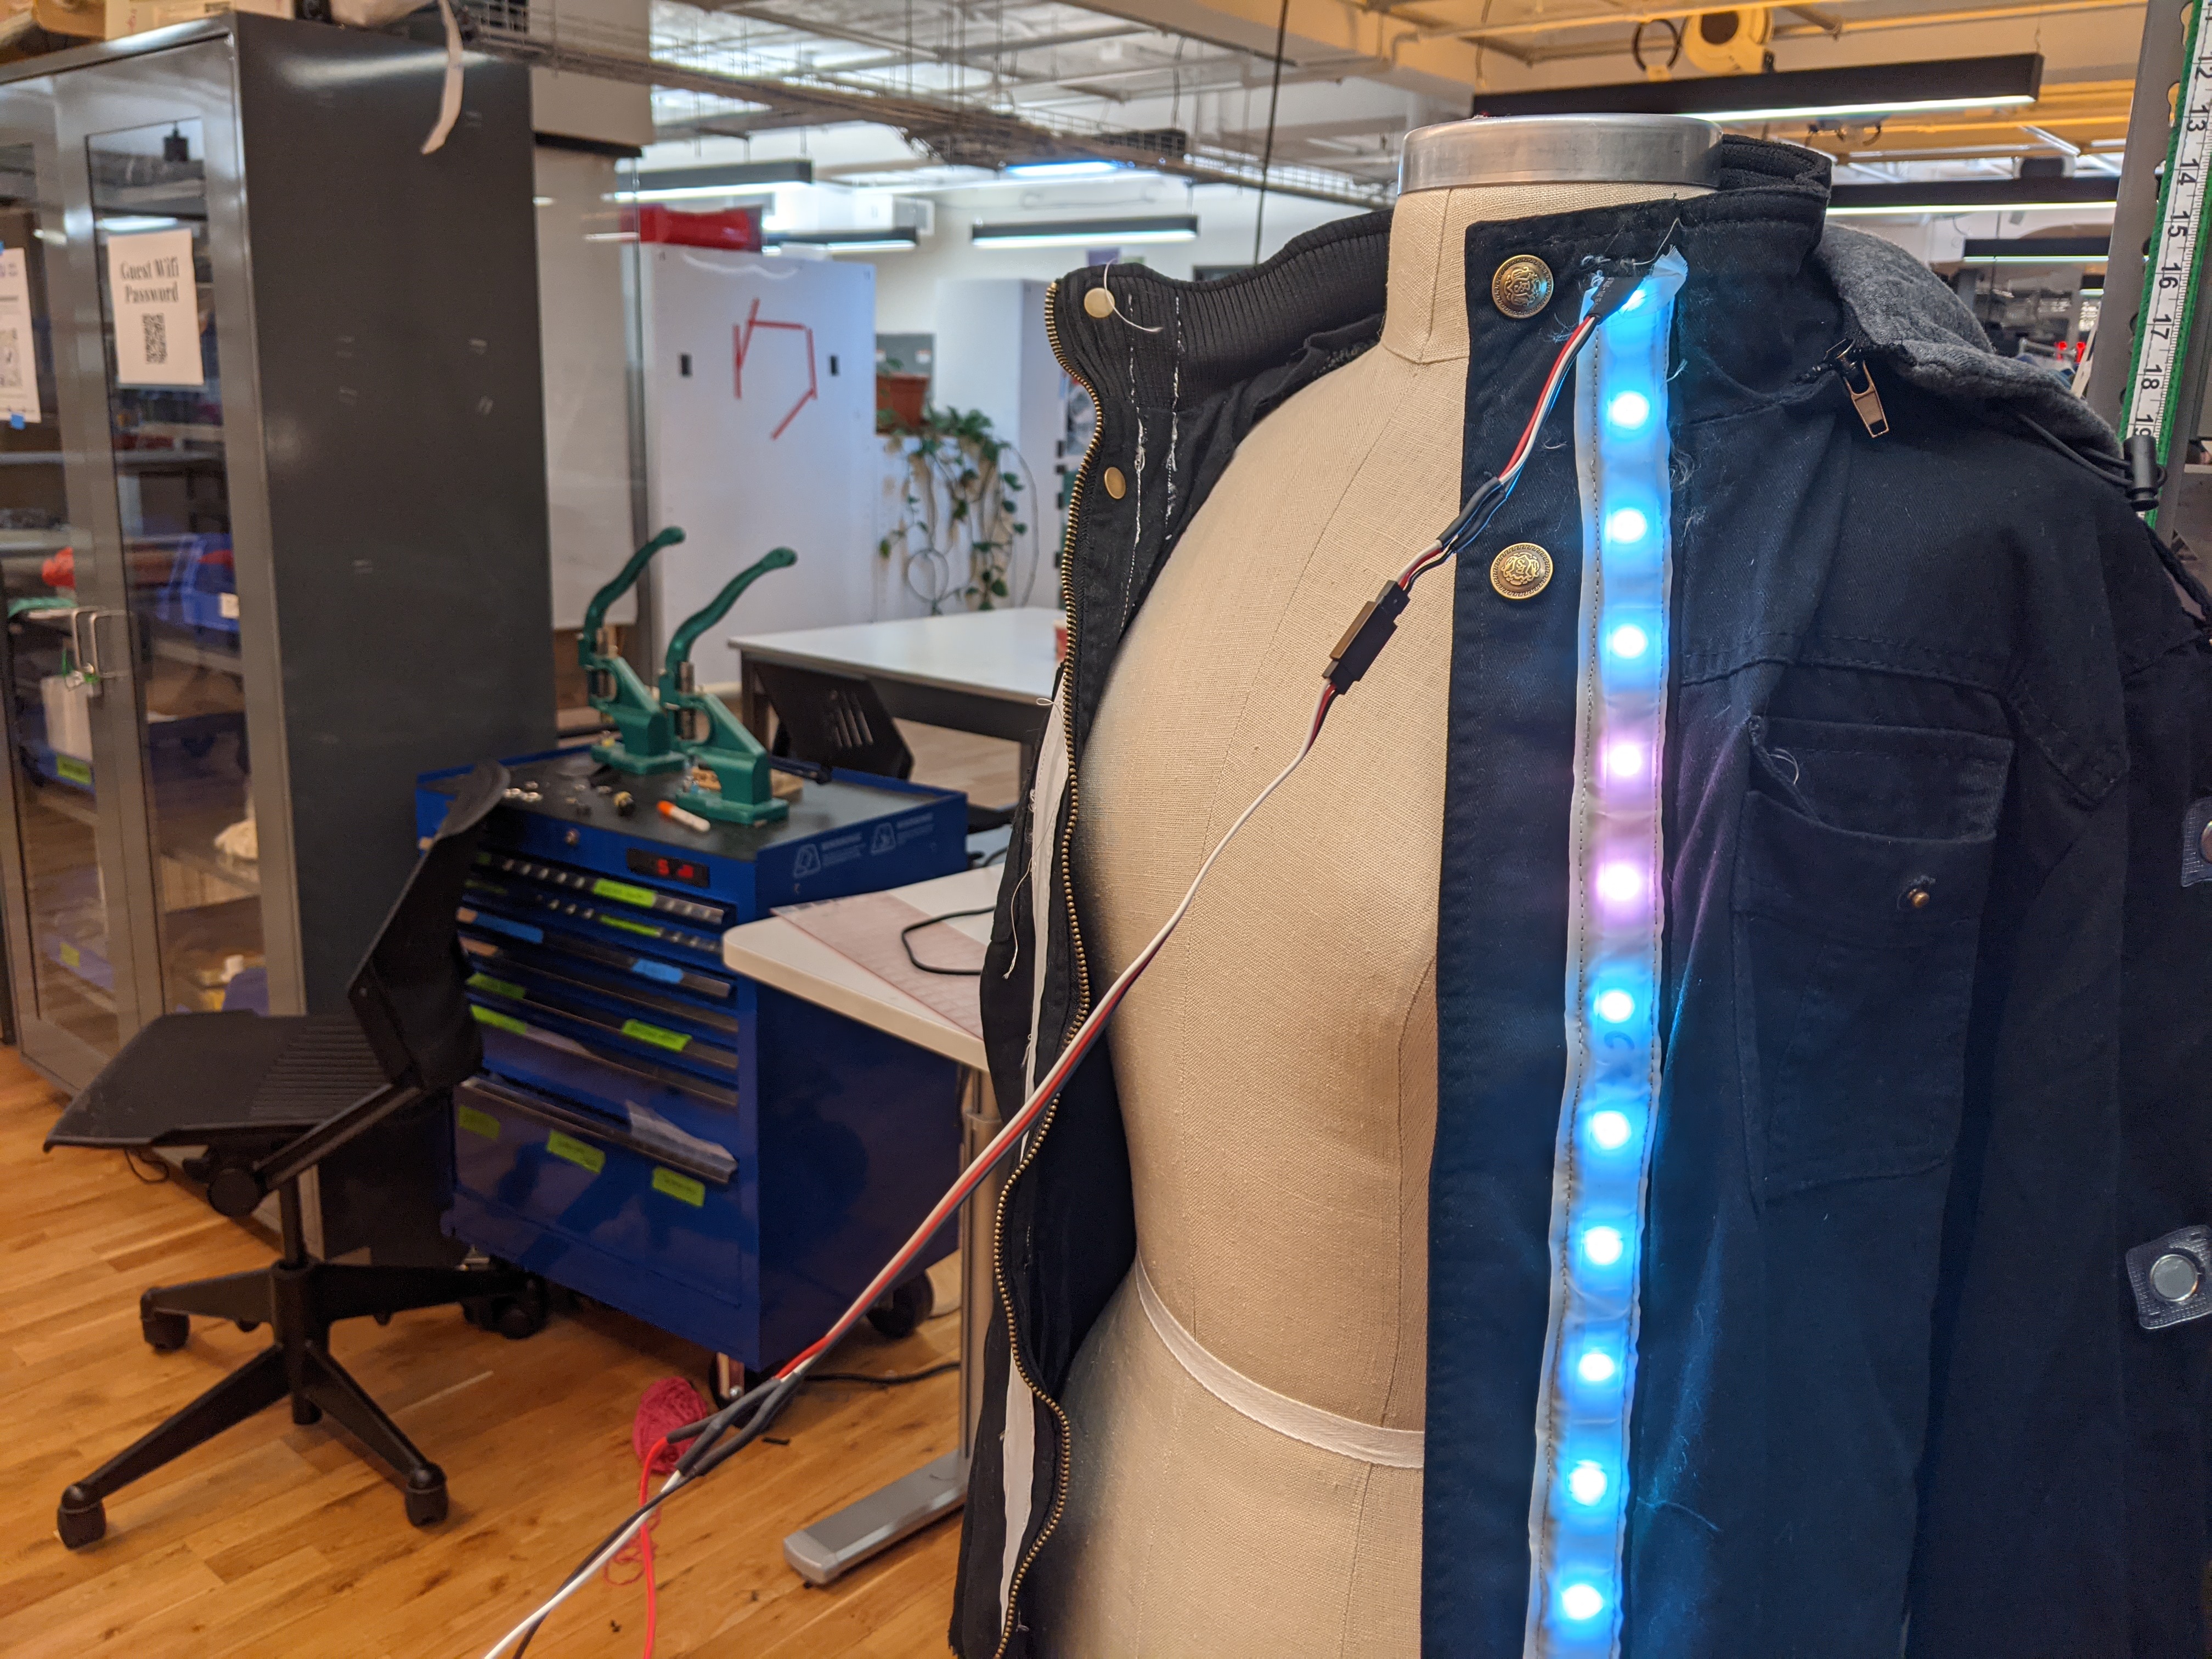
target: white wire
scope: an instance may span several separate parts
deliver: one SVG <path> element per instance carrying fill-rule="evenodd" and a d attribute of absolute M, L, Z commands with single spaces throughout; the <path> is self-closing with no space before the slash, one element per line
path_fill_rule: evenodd
<path fill-rule="evenodd" d="M 652 1516 L 650 1511 L 640 1514 L 567 1583 L 487 1650 L 482 1659 L 495 1659 L 559 1607 L 568 1598 L 595 1577 L 603 1566 L 622 1550 Z M 662 1488 L 663 1495 L 686 1480 L 681 1473 L 672 1474 Z"/>

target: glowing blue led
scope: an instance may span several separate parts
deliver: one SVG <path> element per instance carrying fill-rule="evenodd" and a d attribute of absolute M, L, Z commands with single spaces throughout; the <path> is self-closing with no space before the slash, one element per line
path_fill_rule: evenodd
<path fill-rule="evenodd" d="M 1649 521 L 1644 513 L 1636 507 L 1621 507 L 1614 510 L 1607 517 L 1605 528 L 1607 539 L 1615 544 L 1626 546 L 1639 543 L 1649 531 Z"/>
<path fill-rule="evenodd" d="M 1583 1580 L 1567 1583 L 1559 1593 L 1559 1607 L 1566 1619 L 1576 1623 L 1586 1623 L 1599 1617 L 1607 1608 L 1607 1600 L 1603 1591 L 1595 1585 Z"/>
<path fill-rule="evenodd" d="M 1583 1352 L 1576 1364 L 1577 1374 L 1586 1383 L 1596 1386 L 1611 1382 L 1619 1374 L 1619 1364 L 1613 1355 L 1602 1348 L 1592 1346 Z"/>
<path fill-rule="evenodd" d="M 1626 1145 L 1633 1131 L 1626 1114 L 1610 1109 L 1596 1112 L 1591 1116 L 1589 1126 L 1589 1138 L 1599 1149 L 1609 1152 L 1619 1150 Z"/>
<path fill-rule="evenodd" d="M 1610 1482 L 1604 1468 L 1594 1461 L 1583 1460 L 1572 1466 L 1568 1474 L 1566 1483 L 1569 1494 L 1575 1502 L 1586 1507 L 1593 1506 L 1601 1502 L 1609 1489 Z"/>
<path fill-rule="evenodd" d="M 1622 392 L 1613 398 L 1607 406 L 1607 418 L 1613 426 L 1626 431 L 1639 430 L 1646 424 L 1650 414 L 1650 400 L 1644 393 L 1632 390 Z"/>
<path fill-rule="evenodd" d="M 1614 656 L 1628 661 L 1643 658 L 1650 645 L 1650 639 L 1644 629 L 1634 623 L 1622 623 L 1613 629 L 1607 637 L 1607 647 Z M 1637 537 L 1644 533 L 1641 515 L 1628 508 L 1625 514 L 1636 517 L 1638 521 Z M 1617 520 L 1625 515 L 1617 513 L 1614 517 Z"/>
<path fill-rule="evenodd" d="M 1594 1265 L 1601 1267 L 1613 1266 L 1620 1262 L 1625 1252 L 1625 1241 L 1619 1229 L 1607 1225 L 1589 1227 L 1583 1235 L 1582 1247 L 1584 1258 Z"/>
<path fill-rule="evenodd" d="M 1616 988 L 1601 993 L 1595 1000 L 1594 1007 L 1598 1018 L 1607 1024 L 1624 1024 L 1632 1018 L 1636 1011 L 1636 1000 L 1632 994 L 1626 990 Z"/>
<path fill-rule="evenodd" d="M 1646 289 L 1640 285 L 1620 309 L 1620 314 L 1636 312 L 1644 305 L 1648 296 Z"/>

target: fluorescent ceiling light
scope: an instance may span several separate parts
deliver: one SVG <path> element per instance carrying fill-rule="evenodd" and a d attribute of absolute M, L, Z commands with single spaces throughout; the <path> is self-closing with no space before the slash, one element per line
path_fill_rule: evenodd
<path fill-rule="evenodd" d="M 645 188 L 635 191 L 607 193 L 601 198 L 606 201 L 624 204 L 662 202 L 683 200 L 766 197 L 774 195 L 777 186 L 763 185 L 750 186 L 680 186 Z"/>
<path fill-rule="evenodd" d="M 1961 258 L 1967 264 L 1996 263 L 2051 265 L 2102 264 L 2109 255 L 2110 236 L 2085 235 L 1991 239 L 1965 239 Z"/>
<path fill-rule="evenodd" d="M 771 194 L 779 186 L 813 183 L 813 163 L 807 158 L 793 158 L 778 161 L 639 171 L 634 189 L 611 193 L 605 199 L 623 203 L 682 200 Z"/>
<path fill-rule="evenodd" d="M 1197 216 L 1152 216 L 1077 221 L 977 223 L 971 228 L 972 245 L 979 246 L 1038 246 L 1118 245 L 1193 240 L 1198 234 Z"/>
<path fill-rule="evenodd" d="M 1924 199 L 1905 201 L 1898 204 L 1862 205 L 1829 205 L 1828 216 L 1902 216 L 1917 215 L 1954 216 L 1970 212 L 1998 210 L 2014 211 L 2063 210 L 2081 205 L 2078 202 L 2027 199 L 1968 206 L 1926 198 L 1927 192 L 1916 193 Z"/>
<path fill-rule="evenodd" d="M 2089 176 L 1999 179 L 1935 180 L 1895 184 L 1839 184 L 1832 187 L 1828 211 L 1831 216 L 1954 214 L 1984 211 L 2021 211 L 2109 205 L 2116 202 L 2118 182 L 2117 176 Z"/>
<path fill-rule="evenodd" d="M 125 234 L 173 228 L 178 227 L 181 222 L 174 217 L 160 216 L 114 216 L 98 220 L 98 228 L 103 232 Z"/>
<path fill-rule="evenodd" d="M 1638 82 L 1475 96 L 1470 112 L 1477 117 L 1611 113 L 1692 115 L 1723 124 L 1823 118 L 1927 110 L 1996 107 L 2033 103 L 2039 94 L 2043 60 L 2038 53 Z"/>
<path fill-rule="evenodd" d="M 1012 163 L 1002 168 L 1006 177 L 1024 179 L 1060 179 L 1103 176 L 1122 171 L 1122 164 L 1105 160 L 1091 159 Z"/>
<path fill-rule="evenodd" d="M 787 232 L 763 239 L 770 246 L 800 246 L 822 248 L 832 252 L 852 252 L 914 251 L 918 242 L 918 233 L 914 228 L 895 228 L 889 229 Z"/>
<path fill-rule="evenodd" d="M 2102 286 L 2084 286 L 2077 290 L 2078 297 L 2084 299 L 2101 299 L 2105 291 Z"/>

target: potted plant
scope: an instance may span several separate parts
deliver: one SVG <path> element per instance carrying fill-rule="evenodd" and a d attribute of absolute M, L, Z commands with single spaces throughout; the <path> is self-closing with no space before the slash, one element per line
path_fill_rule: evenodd
<path fill-rule="evenodd" d="M 1010 599 L 1008 578 L 1015 538 L 1030 531 L 1017 517 L 1022 480 L 1009 467 L 1012 447 L 994 434 L 989 419 L 981 412 L 928 407 L 912 422 L 880 410 L 878 424 L 890 453 L 902 464 L 902 499 L 898 523 L 878 544 L 878 556 L 897 562 L 903 581 L 937 615 L 955 598 L 975 611 L 997 608 Z"/>

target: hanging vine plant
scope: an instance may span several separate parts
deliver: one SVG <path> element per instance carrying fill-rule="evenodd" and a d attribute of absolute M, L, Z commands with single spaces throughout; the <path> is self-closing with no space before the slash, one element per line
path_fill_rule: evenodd
<path fill-rule="evenodd" d="M 1015 497 L 1023 483 L 1006 464 L 1014 458 L 1012 446 L 997 437 L 983 413 L 925 407 L 919 423 L 903 422 L 889 410 L 878 410 L 878 427 L 890 453 L 904 461 L 900 520 L 878 543 L 879 557 L 897 562 L 905 584 L 935 615 L 956 598 L 974 611 L 994 609 L 1010 599 L 1009 575 L 1017 538 L 1030 532 Z"/>

